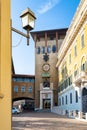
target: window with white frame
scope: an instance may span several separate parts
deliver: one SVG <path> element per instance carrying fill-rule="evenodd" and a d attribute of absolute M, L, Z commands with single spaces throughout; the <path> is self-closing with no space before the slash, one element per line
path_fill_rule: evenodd
<path fill-rule="evenodd" d="M 62 97 L 62 105 L 64 105 L 64 97 Z"/>
<path fill-rule="evenodd" d="M 74 49 L 74 56 L 77 56 L 77 46 L 75 44 Z"/>
<path fill-rule="evenodd" d="M 32 91 L 32 86 L 29 86 L 28 91 L 30 94 Z"/>
<path fill-rule="evenodd" d="M 67 94 L 65 97 L 66 101 L 65 99 L 67 105 Z"/>
<path fill-rule="evenodd" d="M 81 37 L 81 46 L 83 49 L 84 45 L 84 34 L 82 34 Z"/>
<path fill-rule="evenodd" d="M 25 86 L 21 86 L 21 92 L 25 92 Z"/>
<path fill-rule="evenodd" d="M 50 44 L 47 48 L 47 52 L 50 53 L 51 53 L 51 48 Z"/>
<path fill-rule="evenodd" d="M 72 93 L 70 93 L 70 104 L 72 104 Z"/>
<path fill-rule="evenodd" d="M 78 103 L 78 91 L 75 91 L 76 99 L 76 103 Z"/>
<path fill-rule="evenodd" d="M 69 65 L 71 62 L 71 54 L 69 54 Z"/>

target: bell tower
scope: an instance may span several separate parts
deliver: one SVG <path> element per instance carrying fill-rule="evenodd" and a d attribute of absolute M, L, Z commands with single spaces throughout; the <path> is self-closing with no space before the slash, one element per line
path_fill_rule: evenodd
<path fill-rule="evenodd" d="M 31 34 L 34 40 L 35 44 L 35 109 L 50 109 L 54 106 L 57 105 L 58 99 L 58 94 L 57 90 L 58 86 L 58 71 L 56 67 L 57 59 L 57 55 L 59 48 L 61 45 L 64 38 L 66 34 L 67 29 L 58 29 L 54 30 L 47 30 L 43 31 L 31 32 Z"/>

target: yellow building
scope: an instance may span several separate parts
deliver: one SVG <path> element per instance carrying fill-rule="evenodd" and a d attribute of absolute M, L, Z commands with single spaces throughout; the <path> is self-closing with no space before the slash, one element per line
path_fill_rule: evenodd
<path fill-rule="evenodd" d="M 11 130 L 11 33 L 10 28 L 11 30 L 10 25 L 10 0 L 0 0 L 0 130 Z"/>
<path fill-rule="evenodd" d="M 58 90 L 58 102 L 59 108 L 60 108 L 66 112 L 66 113 L 71 110 L 74 111 L 80 111 L 87 112 L 87 0 L 81 0 L 81 1 L 77 9 L 70 26 L 68 30 L 65 38 L 58 53 L 58 61 L 56 67 L 58 67 L 58 79 L 59 83 Z"/>

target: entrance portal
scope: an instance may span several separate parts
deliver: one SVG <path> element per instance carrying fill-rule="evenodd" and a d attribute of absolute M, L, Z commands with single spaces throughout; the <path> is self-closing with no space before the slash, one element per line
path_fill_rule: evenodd
<path fill-rule="evenodd" d="M 50 109 L 51 107 L 51 100 L 49 99 L 43 99 L 43 109 Z"/>
<path fill-rule="evenodd" d="M 87 112 L 87 89 L 85 88 L 83 88 L 82 95 L 82 106 L 83 112 Z"/>

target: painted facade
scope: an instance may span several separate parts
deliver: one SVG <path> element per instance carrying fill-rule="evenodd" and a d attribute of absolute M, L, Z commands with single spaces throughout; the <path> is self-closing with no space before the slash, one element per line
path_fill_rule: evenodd
<path fill-rule="evenodd" d="M 0 0 L 0 130 L 11 130 L 11 97 L 12 99 L 11 94 L 11 72 L 12 74 L 11 69 L 11 35 L 10 18 L 10 0 Z"/>
<path fill-rule="evenodd" d="M 58 61 L 56 65 L 56 67 L 58 67 L 58 88 L 58 106 L 67 113 L 67 111 L 72 110 L 78 111 L 87 112 L 87 0 L 81 0 L 81 1 L 78 7 L 71 23 L 66 36 L 64 40 L 58 53 Z"/>

